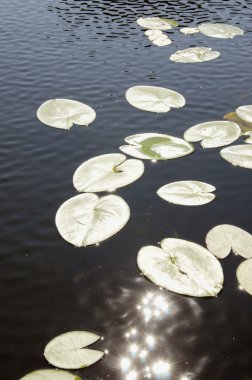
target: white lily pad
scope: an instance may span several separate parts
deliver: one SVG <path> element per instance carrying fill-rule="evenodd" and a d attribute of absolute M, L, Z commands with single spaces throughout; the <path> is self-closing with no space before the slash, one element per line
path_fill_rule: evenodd
<path fill-rule="evenodd" d="M 213 186 L 203 182 L 195 181 L 179 181 L 167 184 L 158 189 L 157 193 L 160 197 L 169 202 L 176 204 L 182 205 L 193 206 L 202 205 L 210 202 L 215 199 L 215 195 L 211 193 L 217 189 Z"/>
<path fill-rule="evenodd" d="M 210 37 L 221 38 L 232 38 L 235 36 L 244 34 L 244 31 L 238 27 L 223 23 L 203 23 L 198 26 L 199 31 L 203 34 Z"/>
<path fill-rule="evenodd" d="M 192 145 L 182 139 L 168 135 L 164 134 L 152 133 L 144 133 L 128 136 L 124 141 L 130 145 L 123 145 L 118 148 L 125 153 L 134 157 L 142 159 L 159 160 L 164 160 L 178 158 L 184 156 L 193 152 L 194 148 Z"/>
<path fill-rule="evenodd" d="M 77 369 L 89 366 L 93 364 L 102 358 L 105 352 L 91 349 L 84 348 L 92 344 L 100 339 L 100 336 L 90 332 L 84 331 L 72 331 L 60 335 L 50 341 L 46 346 L 44 351 L 44 355 L 48 362 L 53 365 L 60 368 L 69 369 Z"/>
<path fill-rule="evenodd" d="M 20 379 L 21 380 L 82 380 L 80 377 L 74 374 L 70 373 L 66 371 L 59 370 L 45 369 L 41 369 L 43 370 L 38 370 L 31 372 Z"/>
<path fill-rule="evenodd" d="M 237 279 L 239 283 L 243 290 L 244 290 L 250 295 L 252 295 L 252 259 L 250 259 L 243 261 L 238 267 L 236 273 Z"/>
<path fill-rule="evenodd" d="M 113 190 L 127 185 L 135 181 L 142 176 L 144 169 L 144 165 L 142 161 L 134 159 L 130 159 L 126 160 L 126 156 L 119 153 L 115 153 L 113 154 L 106 154 L 92 158 L 80 165 L 74 174 L 73 181 L 74 187 L 80 192 L 97 192 Z"/>
<path fill-rule="evenodd" d="M 146 246 L 141 249 L 138 254 L 137 261 L 139 267 L 143 274 L 156 284 L 171 291 L 181 294 L 199 297 L 205 297 L 216 296 L 222 288 L 223 284 L 223 273 L 222 268 L 219 262 L 208 250 L 197 244 L 179 239 L 167 238 L 161 241 L 161 248 L 154 246 Z"/>
<path fill-rule="evenodd" d="M 217 257 L 222 259 L 228 256 L 232 249 L 234 253 L 246 258 L 252 258 L 252 235 L 240 228 L 232 225 L 224 224 L 222 225 L 218 225 L 213 228 L 207 233 L 206 238 L 206 244 L 209 251 L 213 253 Z"/>
<path fill-rule="evenodd" d="M 242 134 L 244 136 L 250 136 L 248 137 L 243 141 L 248 144 L 252 144 L 252 131 L 247 131 Z"/>
<path fill-rule="evenodd" d="M 246 106 L 241 106 L 236 109 L 236 114 L 243 120 L 247 122 L 252 123 L 252 105 L 244 105 Z"/>
<path fill-rule="evenodd" d="M 239 138 L 241 131 L 239 125 L 235 123 L 227 121 L 212 121 L 198 124 L 188 129 L 184 134 L 184 138 L 186 141 L 193 142 L 201 141 L 202 140 L 201 144 L 203 148 L 213 148 L 222 146 L 230 144 Z"/>
<path fill-rule="evenodd" d="M 173 61 L 183 63 L 195 63 L 209 61 L 217 58 L 221 55 L 218 51 L 214 51 L 210 48 L 204 47 L 195 47 L 191 48 L 188 48 L 183 50 L 179 50 L 170 56 L 170 60 Z"/>
<path fill-rule="evenodd" d="M 245 168 L 252 169 L 252 145 L 236 145 L 228 147 L 227 147 L 223 149 L 220 151 L 220 155 L 226 160 L 232 164 L 236 166 L 239 166 Z"/>
<path fill-rule="evenodd" d="M 84 125 L 86 126 L 93 122 L 96 117 L 95 111 L 89 106 L 80 102 L 72 100 L 66 99 L 51 99 L 42 104 L 39 108 L 37 112 L 37 116 L 40 121 L 45 124 L 52 127 L 63 129 L 69 129 L 74 125 L 72 124 Z"/>
<path fill-rule="evenodd" d="M 145 33 L 145 34 L 154 45 L 159 46 L 166 46 L 172 43 L 172 40 L 169 39 L 167 35 L 160 30 L 147 30 Z"/>
<path fill-rule="evenodd" d="M 128 221 L 130 216 L 130 210 L 126 202 L 121 197 L 114 195 L 109 195 L 99 198 L 96 194 L 90 193 L 85 193 L 73 197 L 63 203 L 57 212 L 55 220 L 58 231 L 65 240 L 78 247 L 92 245 L 108 239 L 122 229 Z"/>
<path fill-rule="evenodd" d="M 183 27 L 185 28 L 181 28 L 180 31 L 181 32 L 186 35 L 189 34 L 195 34 L 199 32 L 199 29 L 195 27 Z"/>
<path fill-rule="evenodd" d="M 161 30 L 168 30 L 172 28 L 173 26 L 177 26 L 178 24 L 176 21 L 165 18 L 155 17 L 142 17 L 136 20 L 138 25 L 146 29 Z"/>
<path fill-rule="evenodd" d="M 179 108 L 185 106 L 185 98 L 179 93 L 169 89 L 160 87 L 152 86 L 135 86 L 128 89 L 126 93 L 126 98 L 129 103 L 133 106 L 137 108 L 145 111 L 161 113 L 168 112 L 172 108 Z"/>

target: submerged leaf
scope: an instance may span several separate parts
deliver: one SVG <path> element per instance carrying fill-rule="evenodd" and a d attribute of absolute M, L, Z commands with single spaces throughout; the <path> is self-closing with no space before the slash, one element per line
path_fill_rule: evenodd
<path fill-rule="evenodd" d="M 44 354 L 48 362 L 53 365 L 60 368 L 71 369 L 77 369 L 89 366 L 93 364 L 102 358 L 104 354 L 104 352 L 96 350 L 83 348 L 92 344 L 101 338 L 99 336 L 91 332 L 83 331 L 72 331 L 60 335 L 50 341 L 45 347 Z"/>
<path fill-rule="evenodd" d="M 194 149 L 193 146 L 182 139 L 174 137 L 169 135 L 154 133 L 144 133 L 128 136 L 124 141 L 130 145 L 123 145 L 118 148 L 125 153 L 137 158 L 144 159 L 164 160 L 178 158 L 186 155 L 192 153 Z"/>
<path fill-rule="evenodd" d="M 178 181 L 165 185 L 158 189 L 157 193 L 160 197 L 169 202 L 176 204 L 191 206 L 202 205 L 210 202 L 215 199 L 215 195 L 211 193 L 217 189 L 213 186 L 203 182 L 195 181 Z"/>
<path fill-rule="evenodd" d="M 220 151 L 220 155 L 226 160 L 232 164 L 236 166 L 252 169 L 252 146 L 250 145 L 235 145 L 223 149 Z"/>
<path fill-rule="evenodd" d="M 188 129 L 184 134 L 184 138 L 186 141 L 193 142 L 200 141 L 202 140 L 201 144 L 203 148 L 213 148 L 222 146 L 230 144 L 239 138 L 241 131 L 238 125 L 235 123 L 227 121 L 212 121 L 198 124 Z"/>
<path fill-rule="evenodd" d="M 252 129 L 252 123 L 246 122 L 246 121 L 241 119 L 236 113 L 237 112 L 231 112 L 223 116 L 224 119 L 235 123 L 238 124 L 242 132 L 251 131 Z"/>
<path fill-rule="evenodd" d="M 241 287 L 250 295 L 252 295 L 252 259 L 250 259 L 243 261 L 238 267 L 238 268 L 236 272 L 237 279 Z"/>
<path fill-rule="evenodd" d="M 40 121 L 45 124 L 52 127 L 64 129 L 70 129 L 73 124 L 84 125 L 86 126 L 93 122 L 96 117 L 95 111 L 89 106 L 80 102 L 72 100 L 66 99 L 51 99 L 42 104 L 39 108 L 37 112 L 37 116 Z"/>
<path fill-rule="evenodd" d="M 37 370 L 30 373 L 21 378 L 20 380 L 82 380 L 80 377 L 74 374 L 70 373 L 66 371 L 58 370 L 47 369 L 43 369 L 41 370 Z"/>
<path fill-rule="evenodd" d="M 244 105 L 246 106 L 241 106 L 236 109 L 236 113 L 238 116 L 240 118 L 245 121 L 249 123 L 252 123 L 252 105 Z"/>
<path fill-rule="evenodd" d="M 232 225 L 224 224 L 222 225 L 218 225 L 213 228 L 207 233 L 206 238 L 206 244 L 209 251 L 213 253 L 218 258 L 222 259 L 228 256 L 232 249 L 234 253 L 246 258 L 252 258 L 252 235 L 240 228 Z"/>
<path fill-rule="evenodd" d="M 125 186 L 135 181 L 140 178 L 144 171 L 144 165 L 142 161 L 133 159 L 126 160 L 126 156 L 119 153 L 112 154 L 106 154 L 92 158 L 80 165 L 74 174 L 73 181 L 74 187 L 80 192 L 98 192 L 111 190 Z"/>
<path fill-rule="evenodd" d="M 78 247 L 91 245 L 98 243 L 111 237 L 123 228 L 128 221 L 130 216 L 130 210 L 126 202 L 121 197 L 114 195 L 108 195 L 100 198 L 96 195 L 92 193 L 85 193 L 73 197 L 63 203 L 57 212 L 55 220 L 58 231 L 65 240 Z"/>
<path fill-rule="evenodd" d="M 237 35 L 243 35 L 244 31 L 238 27 L 233 26 L 228 24 L 220 23 L 203 23 L 198 26 L 199 31 L 203 34 L 210 37 L 221 38 L 232 38 Z"/>
<path fill-rule="evenodd" d="M 172 43 L 172 39 L 171 41 L 166 34 L 159 30 L 147 30 L 145 33 L 145 34 L 154 45 L 159 46 L 166 46 Z"/>
<path fill-rule="evenodd" d="M 188 34 L 194 34 L 199 32 L 199 29 L 195 27 L 183 27 L 185 28 L 181 28 L 180 31 L 181 33 L 182 31 L 182 33 L 187 35 Z"/>
<path fill-rule="evenodd" d="M 170 60 L 173 61 L 183 63 L 196 63 L 200 62 L 209 61 L 217 58 L 221 55 L 218 51 L 214 51 L 210 48 L 204 47 L 194 47 L 192 48 L 188 48 L 183 50 L 179 50 L 170 56 Z"/>
<path fill-rule="evenodd" d="M 143 274 L 156 284 L 171 291 L 181 294 L 199 297 L 204 297 L 217 296 L 223 285 L 223 273 L 222 268 L 219 262 L 209 251 L 197 244 L 184 240 L 171 238 L 167 238 L 161 241 L 161 248 L 154 246 L 146 246 L 141 249 L 138 254 L 137 261 L 139 267 Z"/>
<path fill-rule="evenodd" d="M 136 20 L 137 24 L 146 29 L 161 30 L 168 30 L 172 28 L 173 26 L 177 26 L 178 25 L 175 21 L 164 18 L 156 17 L 147 17 L 143 18 L 140 18 Z"/>
<path fill-rule="evenodd" d="M 167 112 L 173 107 L 178 108 L 185 106 L 185 98 L 179 93 L 169 89 L 160 87 L 152 86 L 135 86 L 128 89 L 126 93 L 126 98 L 129 103 L 133 106 L 139 109 L 147 111 L 160 113 Z"/>

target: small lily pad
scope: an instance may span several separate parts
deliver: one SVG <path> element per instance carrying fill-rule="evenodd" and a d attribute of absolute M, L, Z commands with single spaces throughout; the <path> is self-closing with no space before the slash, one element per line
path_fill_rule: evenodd
<path fill-rule="evenodd" d="M 252 259 L 250 259 L 243 261 L 238 267 L 238 268 L 236 272 L 237 279 L 239 283 L 243 290 L 244 290 L 250 295 L 252 295 Z"/>
<path fill-rule="evenodd" d="M 217 189 L 213 186 L 203 182 L 195 181 L 180 181 L 176 182 L 170 183 L 161 187 L 157 192 L 158 195 L 165 200 L 172 203 L 182 205 L 193 206 L 202 205 L 210 202 L 215 199 L 215 195 L 211 193 Z"/>
<path fill-rule="evenodd" d="M 246 122 L 251 123 L 252 123 L 252 105 L 244 105 L 246 106 L 241 106 L 236 109 L 236 113 L 238 116 L 240 118 Z"/>
<path fill-rule="evenodd" d="M 177 22 L 166 18 L 154 17 L 143 17 L 136 20 L 137 24 L 146 29 L 161 30 L 168 30 L 172 28 L 173 26 L 177 26 L 178 24 Z"/>
<path fill-rule="evenodd" d="M 241 135 L 246 136 L 250 136 L 247 138 L 245 138 L 244 142 L 250 144 L 252 144 L 252 131 L 248 131 L 246 132 L 245 132 Z"/>
<path fill-rule="evenodd" d="M 46 346 L 44 352 L 45 357 L 49 363 L 57 367 L 67 369 L 77 369 L 89 366 L 93 364 L 102 358 L 105 352 L 91 349 L 84 348 L 94 343 L 100 339 L 100 336 L 90 332 L 84 331 L 72 331 L 60 335 L 50 341 Z"/>
<path fill-rule="evenodd" d="M 183 27 L 185 28 L 181 28 L 180 31 L 182 33 L 186 35 L 188 35 L 189 33 L 189 35 L 198 33 L 199 31 L 199 29 L 195 27 Z"/>
<path fill-rule="evenodd" d="M 20 379 L 21 380 L 82 380 L 80 377 L 76 375 L 66 371 L 59 370 L 45 369 L 41 369 L 43 370 L 38 370 L 31 372 Z"/>
<path fill-rule="evenodd" d="M 173 61 L 181 63 L 196 63 L 208 61 L 218 58 L 221 54 L 217 51 L 213 51 L 211 48 L 203 47 L 195 47 L 191 48 L 188 48 L 183 50 L 179 50 L 170 56 L 170 60 Z"/>
<path fill-rule="evenodd" d="M 145 33 L 145 34 L 154 45 L 159 46 L 166 46 L 171 44 L 172 42 L 173 41 L 169 39 L 167 35 L 160 30 L 147 30 Z"/>
<path fill-rule="evenodd" d="M 169 89 L 160 87 L 152 86 L 135 86 L 128 89 L 126 93 L 126 98 L 129 103 L 133 106 L 141 110 L 152 112 L 162 113 L 170 111 L 171 108 L 179 108 L 185 106 L 185 98 L 179 93 Z"/>
<path fill-rule="evenodd" d="M 239 166 L 245 168 L 252 169 L 252 145 L 236 145 L 228 147 L 227 147 L 223 149 L 220 151 L 220 155 L 226 160 L 232 164 L 236 166 Z"/>
<path fill-rule="evenodd" d="M 198 26 L 199 31 L 203 34 L 210 37 L 221 38 L 232 38 L 239 35 L 243 35 L 244 31 L 238 27 L 223 23 L 203 23 Z"/>

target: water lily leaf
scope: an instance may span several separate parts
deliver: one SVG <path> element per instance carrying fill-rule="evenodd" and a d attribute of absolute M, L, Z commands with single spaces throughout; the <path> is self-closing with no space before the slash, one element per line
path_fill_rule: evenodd
<path fill-rule="evenodd" d="M 232 164 L 236 166 L 240 166 L 240 167 L 252 169 L 252 146 L 250 145 L 235 145 L 233 146 L 227 147 L 223 149 L 220 151 L 220 155 L 226 160 Z"/>
<path fill-rule="evenodd" d="M 44 351 L 44 355 L 48 362 L 53 365 L 60 368 L 69 369 L 77 369 L 89 366 L 93 364 L 102 358 L 105 352 L 91 349 L 84 348 L 92 344 L 100 339 L 100 336 L 90 332 L 86 331 L 72 331 L 60 335 L 50 341 L 46 346 Z"/>
<path fill-rule="evenodd" d="M 82 380 L 80 377 L 74 374 L 70 373 L 66 371 L 59 370 L 43 369 L 41 370 L 37 370 L 30 373 L 21 378 L 20 380 Z"/>
<path fill-rule="evenodd" d="M 236 113 L 237 112 L 231 112 L 227 114 L 222 117 L 226 120 L 231 121 L 239 125 L 240 128 L 242 132 L 251 131 L 252 129 L 252 123 L 250 123 L 246 121 L 241 119 Z"/>
<path fill-rule="evenodd" d="M 137 261 L 139 267 L 143 274 L 156 284 L 171 291 L 181 294 L 199 297 L 204 297 L 217 296 L 223 285 L 223 273 L 222 268 L 218 260 L 206 249 L 197 244 L 184 240 L 172 238 L 167 238 L 161 241 L 161 248 L 154 246 L 146 246 L 141 249 L 138 254 Z"/>
<path fill-rule="evenodd" d="M 72 100 L 66 99 L 51 99 L 42 104 L 39 108 L 37 112 L 37 116 L 40 121 L 45 124 L 52 127 L 64 129 L 70 129 L 73 124 L 84 125 L 86 126 L 93 122 L 96 117 L 95 111 L 89 106 L 80 102 Z"/>
<path fill-rule="evenodd" d="M 211 193 L 217 189 L 215 187 L 206 183 L 197 181 L 178 181 L 171 183 L 167 184 L 158 189 L 157 193 L 160 197 L 169 202 L 176 204 L 191 206 L 202 205 L 210 202 L 215 199 L 215 195 Z"/>
<path fill-rule="evenodd" d="M 184 138 L 186 141 L 193 142 L 200 141 L 202 140 L 201 144 L 203 148 L 213 148 L 222 146 L 230 144 L 239 138 L 241 131 L 239 125 L 235 123 L 227 121 L 212 121 L 198 124 L 188 129 L 184 134 Z"/>
<path fill-rule="evenodd" d="M 157 17 L 147 17 L 143 18 L 143 17 L 136 20 L 137 24 L 146 29 L 163 30 L 168 30 L 172 28 L 173 26 L 177 26 L 178 25 L 177 22 L 169 19 Z"/>
<path fill-rule="evenodd" d="M 235 36 L 244 34 L 244 31 L 238 27 L 233 26 L 228 24 L 220 23 L 203 23 L 198 26 L 199 31 L 203 34 L 210 37 L 221 38 L 232 38 Z"/>
<path fill-rule="evenodd" d="M 91 245 L 98 243 L 111 237 L 123 228 L 129 219 L 130 215 L 130 210 L 126 202 L 121 197 L 114 195 L 108 195 L 100 198 L 96 195 L 92 193 L 85 193 L 73 197 L 63 203 L 57 212 L 55 220 L 58 231 L 65 240 L 78 247 Z"/>
<path fill-rule="evenodd" d="M 200 62 L 209 61 L 217 58 L 221 55 L 218 51 L 214 51 L 210 48 L 204 47 L 194 47 L 192 48 L 188 48 L 183 50 L 179 50 L 170 56 L 170 60 L 173 61 L 183 63 L 196 63 Z"/>
<path fill-rule="evenodd" d="M 80 192 L 98 192 L 111 190 L 125 186 L 135 181 L 142 176 L 144 169 L 144 165 L 142 161 L 134 159 L 127 160 L 125 155 L 118 153 L 106 154 L 92 158 L 80 165 L 74 174 L 73 181 L 74 187 Z"/>
<path fill-rule="evenodd" d="M 154 45 L 159 46 L 166 46 L 172 43 L 172 40 L 169 39 L 167 35 L 160 30 L 147 30 L 145 33 L 145 34 Z"/>
<path fill-rule="evenodd" d="M 232 249 L 234 253 L 246 258 L 252 258 L 252 248 L 251 250 L 252 242 L 252 235 L 240 228 L 232 225 L 224 224 L 222 225 L 218 225 L 213 228 L 207 233 L 206 238 L 206 243 L 208 250 L 214 254 L 218 258 L 222 259 L 228 256 Z"/>
<path fill-rule="evenodd" d="M 167 112 L 172 108 L 179 108 L 185 106 L 185 98 L 179 93 L 169 89 L 160 87 L 152 86 L 135 86 L 128 89 L 126 93 L 126 98 L 129 103 L 133 106 L 139 109 L 147 111 L 152 112 L 162 113 Z"/>
<path fill-rule="evenodd" d="M 245 143 L 252 144 L 252 131 L 249 131 L 245 132 L 241 135 L 246 136 L 250 136 L 244 140 Z"/>
<path fill-rule="evenodd" d="M 189 34 L 194 34 L 199 32 L 199 29 L 195 27 L 183 27 L 185 28 L 181 28 L 180 31 L 181 32 L 186 35 Z"/>
<path fill-rule="evenodd" d="M 244 105 L 246 106 L 241 106 L 236 109 L 236 113 L 238 116 L 240 118 L 245 121 L 249 123 L 252 123 L 252 105 Z"/>
<path fill-rule="evenodd" d="M 163 160 L 172 159 L 184 156 L 193 152 L 194 148 L 192 145 L 182 139 L 168 135 L 155 133 L 144 133 L 128 136 L 124 141 L 130 145 L 123 145 L 118 148 L 125 153 L 134 157 L 142 159 Z"/>
<path fill-rule="evenodd" d="M 252 259 L 249 259 L 244 261 L 238 266 L 236 274 L 238 282 L 243 289 L 244 290 L 250 295 L 252 295 Z"/>

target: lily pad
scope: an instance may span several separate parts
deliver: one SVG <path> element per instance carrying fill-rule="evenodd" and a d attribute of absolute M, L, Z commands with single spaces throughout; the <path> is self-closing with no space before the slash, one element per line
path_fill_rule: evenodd
<path fill-rule="evenodd" d="M 168 30 L 175 26 L 178 26 L 178 23 L 176 21 L 165 18 L 155 17 L 144 17 L 137 19 L 137 21 L 136 21 L 138 25 L 146 29 L 163 30 Z"/>
<path fill-rule="evenodd" d="M 244 105 L 246 106 L 241 106 L 236 109 L 236 113 L 238 116 L 240 118 L 245 121 L 249 123 L 252 123 L 252 105 Z"/>
<path fill-rule="evenodd" d="M 90 332 L 84 331 L 72 331 L 60 335 L 50 341 L 46 346 L 44 351 L 44 355 L 48 362 L 53 365 L 60 368 L 69 369 L 77 369 L 89 366 L 93 364 L 102 358 L 105 352 L 91 349 L 84 348 L 94 343 L 100 339 L 100 336 Z"/>
<path fill-rule="evenodd" d="M 210 202 L 215 199 L 215 195 L 211 193 L 217 189 L 213 186 L 203 182 L 195 181 L 180 181 L 176 182 L 170 183 L 161 187 L 157 192 L 158 195 L 165 200 L 172 203 L 182 205 L 193 206 L 202 205 Z"/>
<path fill-rule="evenodd" d="M 186 155 L 192 153 L 194 149 L 192 145 L 182 139 L 168 135 L 164 134 L 152 133 L 144 133 L 128 136 L 124 141 L 130 145 L 123 145 L 119 147 L 120 150 L 127 154 L 137 158 L 143 159 L 160 160 L 164 160 L 178 158 Z"/>
<path fill-rule="evenodd" d="M 209 61 L 217 58 L 221 55 L 218 51 L 214 51 L 210 48 L 204 47 L 195 47 L 191 48 L 188 48 L 183 50 L 179 50 L 170 56 L 170 60 L 173 61 L 183 63 L 195 63 Z"/>
<path fill-rule="evenodd" d="M 198 297 L 214 297 L 219 293 L 223 285 L 223 273 L 222 268 L 218 260 L 206 249 L 197 244 L 184 240 L 171 238 L 167 238 L 161 241 L 161 248 L 154 246 L 146 246 L 141 249 L 138 254 L 137 261 L 139 267 L 143 274 L 156 284 L 173 292 L 186 295 Z"/>
<path fill-rule="evenodd" d="M 206 236 L 206 243 L 208 250 L 214 254 L 218 258 L 222 259 L 228 256 L 232 249 L 234 253 L 246 258 L 252 258 L 252 235 L 240 228 L 232 225 L 224 224 L 222 225 L 218 225 L 211 229 Z"/>
<path fill-rule="evenodd" d="M 45 124 L 52 127 L 63 129 L 69 129 L 75 124 L 88 126 L 96 118 L 96 114 L 94 110 L 89 106 L 80 102 L 72 100 L 66 99 L 51 99 L 42 104 L 39 108 L 37 112 L 37 116 L 40 121 Z"/>
<path fill-rule="evenodd" d="M 114 195 L 109 195 L 99 198 L 96 194 L 90 193 L 85 193 L 73 197 L 63 203 L 57 212 L 55 220 L 58 231 L 65 240 L 78 247 L 86 246 L 96 244 L 109 238 L 121 230 L 129 220 L 130 214 L 130 210 L 126 202 L 121 197 Z"/>
<path fill-rule="evenodd" d="M 249 131 L 245 132 L 241 135 L 246 136 L 250 136 L 244 140 L 245 143 L 252 144 L 252 131 Z"/>
<path fill-rule="evenodd" d="M 236 113 L 237 112 L 231 112 L 223 116 L 224 120 L 227 120 L 235 123 L 238 124 L 242 132 L 251 131 L 252 129 L 252 123 L 247 122 L 239 117 L 238 116 Z"/>
<path fill-rule="evenodd" d="M 111 190 L 125 186 L 135 181 L 142 176 L 144 169 L 144 165 L 142 161 L 134 159 L 130 159 L 126 160 L 126 156 L 119 153 L 115 153 L 113 154 L 106 154 L 92 158 L 80 165 L 74 174 L 73 181 L 74 187 L 80 192 L 98 192 Z"/>
<path fill-rule="evenodd" d="M 186 35 L 189 34 L 189 35 L 191 34 L 195 34 L 199 32 L 199 29 L 195 27 L 183 27 L 185 28 L 181 28 L 180 31 L 181 32 Z"/>
<path fill-rule="evenodd" d="M 47 369 L 43 369 L 41 370 L 37 370 L 30 373 L 21 378 L 20 380 L 82 380 L 80 377 L 74 374 L 70 373 L 66 371 L 58 370 Z"/>
<path fill-rule="evenodd" d="M 145 111 L 161 113 L 168 112 L 172 108 L 179 108 L 185 106 L 185 98 L 179 93 L 169 89 L 160 87 L 152 86 L 135 86 L 128 89 L 126 93 L 126 98 L 129 103 L 133 106 L 137 108 Z"/>
<path fill-rule="evenodd" d="M 210 37 L 221 38 L 232 38 L 235 36 L 244 34 L 244 31 L 238 27 L 223 23 L 203 23 L 198 26 L 199 31 L 203 34 Z"/>
<path fill-rule="evenodd" d="M 203 148 L 213 148 L 222 146 L 230 144 L 239 138 L 241 131 L 239 125 L 235 123 L 227 121 L 212 121 L 198 124 L 188 129 L 184 134 L 184 138 L 186 141 L 193 142 L 200 141 L 202 140 L 201 144 Z"/>
<path fill-rule="evenodd" d="M 239 166 L 245 168 L 252 169 L 252 145 L 236 145 L 228 147 L 227 147 L 223 149 L 220 151 L 220 155 L 226 160 L 232 164 L 236 166 Z"/>
<path fill-rule="evenodd" d="M 248 259 L 248 260 L 243 261 L 238 267 L 236 274 L 237 278 L 238 281 L 243 290 L 244 290 L 250 295 L 252 295 L 252 259 Z"/>
<path fill-rule="evenodd" d="M 159 46 L 166 46 L 171 44 L 172 42 L 172 40 L 168 38 L 168 36 L 160 30 L 147 30 L 145 33 L 145 34 L 154 45 Z"/>

